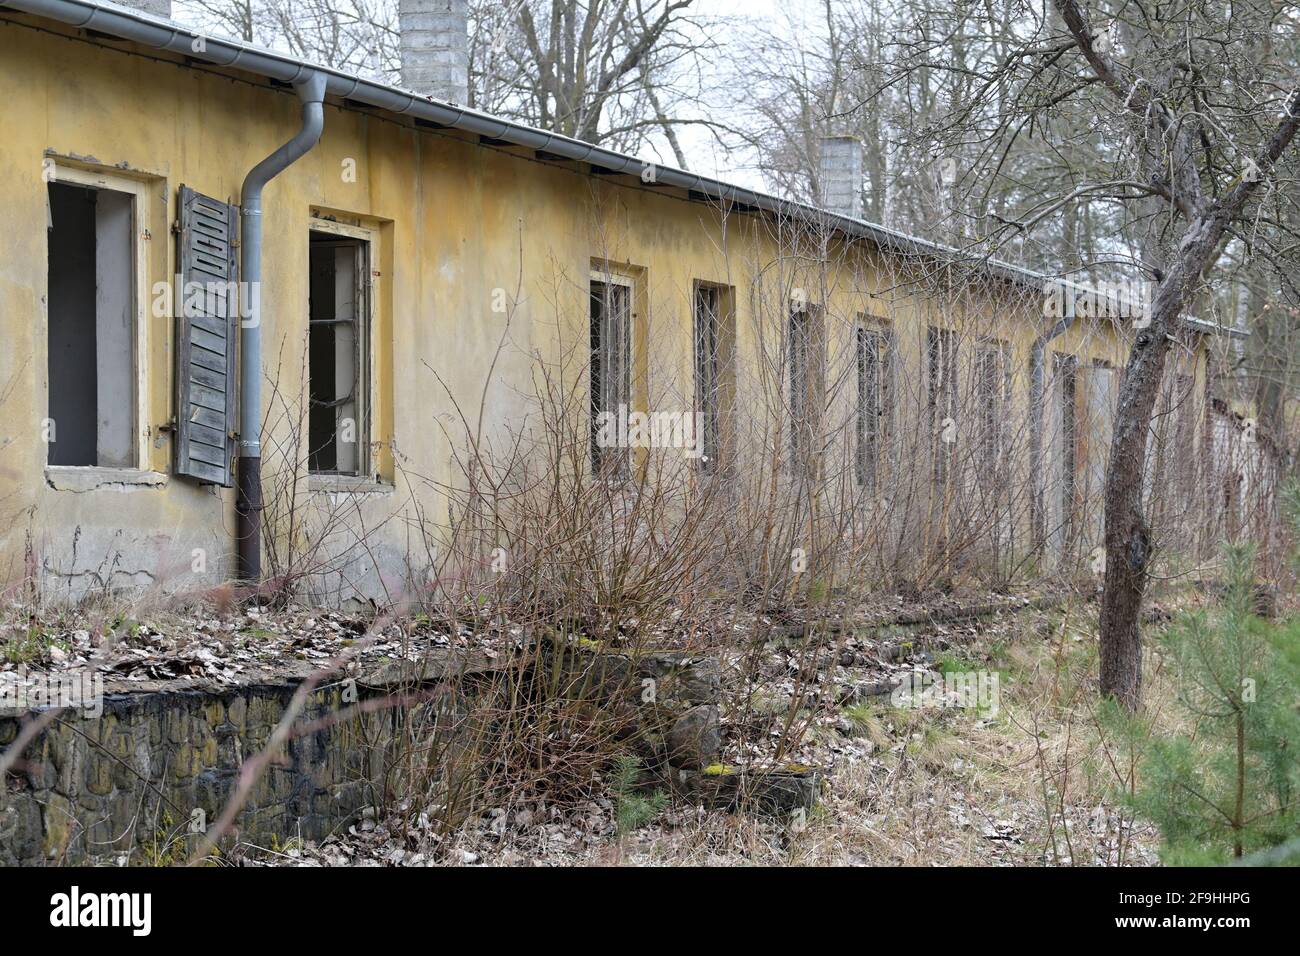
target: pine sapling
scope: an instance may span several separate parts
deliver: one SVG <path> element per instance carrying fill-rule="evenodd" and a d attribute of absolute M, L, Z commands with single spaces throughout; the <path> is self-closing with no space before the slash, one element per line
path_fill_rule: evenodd
<path fill-rule="evenodd" d="M 1300 816 L 1296 793 L 1300 780 L 1300 717 L 1297 707 L 1300 618 L 1273 624 L 1255 615 L 1254 549 L 1234 546 L 1226 552 L 1227 588 L 1215 608 L 1188 614 L 1162 636 L 1161 643 L 1178 683 L 1178 705 L 1190 730 L 1153 740 L 1143 760 L 1140 786 L 1133 799 L 1138 811 L 1159 826 L 1163 841 L 1162 855 L 1169 863 L 1198 864 L 1221 862 L 1283 843 L 1297 832 Z"/>

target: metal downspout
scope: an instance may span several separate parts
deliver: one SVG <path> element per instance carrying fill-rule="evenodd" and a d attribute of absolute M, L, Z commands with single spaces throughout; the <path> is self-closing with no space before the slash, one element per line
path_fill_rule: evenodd
<path fill-rule="evenodd" d="M 327 78 L 322 72 L 312 72 L 293 85 L 302 105 L 302 125 L 298 133 L 252 169 L 245 178 L 241 192 L 241 277 L 249 299 L 240 328 L 240 389 L 239 446 L 236 501 L 239 580 L 256 589 L 261 582 L 261 515 L 263 508 L 261 480 L 261 387 L 262 365 L 261 330 L 262 191 L 268 182 L 316 146 L 323 131 L 323 104 Z"/>

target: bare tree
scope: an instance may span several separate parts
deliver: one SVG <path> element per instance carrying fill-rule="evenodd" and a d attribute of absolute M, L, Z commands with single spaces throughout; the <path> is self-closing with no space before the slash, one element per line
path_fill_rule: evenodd
<path fill-rule="evenodd" d="M 399 66 L 395 25 L 395 3 L 391 0 L 214 0 L 177 0 L 176 13 L 183 21 L 246 41 L 287 50 L 296 55 L 338 68 L 381 79 L 396 80 Z"/>
<path fill-rule="evenodd" d="M 864 217 L 908 233 L 959 245 L 986 234 L 989 226 L 1015 219 L 1071 180 L 1087 175 L 1107 153 L 1095 129 L 1095 117 L 1069 104 L 1051 111 L 1050 121 L 1014 130 L 1006 127 L 1026 80 L 1009 66 L 1026 41 L 1024 0 L 996 0 L 976 5 L 940 0 L 848 0 L 820 4 L 814 17 L 772 27 L 733 44 L 736 71 L 745 78 L 737 110 L 744 118 L 744 139 L 776 192 L 815 202 L 819 199 L 818 157 L 822 136 L 852 134 L 864 142 Z M 1045 271 L 1087 271 L 1114 233 L 1115 212 L 1099 204 L 1073 200 L 1031 232 L 1007 233 L 1000 254 Z M 1063 152 L 1062 141 L 1076 148 Z"/>
<path fill-rule="evenodd" d="M 663 147 L 680 167 L 689 165 L 677 131 L 689 125 L 722 132 L 727 125 L 711 117 L 704 105 L 713 84 L 720 82 L 706 55 L 715 48 L 714 20 L 690 15 L 691 0 L 472 0 L 469 11 L 469 106 L 614 149 L 636 152 L 646 146 Z M 401 75 L 396 0 L 178 0 L 178 14 L 195 24 L 249 41 L 281 48 L 328 65 L 396 83 Z"/>
<path fill-rule="evenodd" d="M 711 21 L 690 14 L 691 0 L 515 0 L 501 5 L 478 0 L 471 9 L 471 105 L 593 143 L 634 151 L 655 134 L 661 134 L 679 166 L 687 166 L 687 157 L 677 138 L 677 128 L 690 125 L 719 126 L 699 109 L 709 74 L 704 55 L 714 47 Z"/>
<path fill-rule="evenodd" d="M 182 0 L 176 7 L 176 14 L 184 20 L 199 26 L 212 29 L 250 43 L 261 39 L 259 11 L 254 7 L 252 0 Z"/>
<path fill-rule="evenodd" d="M 1139 614 L 1154 546 L 1142 502 L 1152 418 L 1169 351 L 1189 312 L 1212 309 L 1229 276 L 1220 263 L 1262 263 L 1272 275 L 1285 274 L 1294 258 L 1295 159 L 1288 154 L 1300 120 L 1296 99 L 1295 8 L 1263 1 L 1171 7 L 1128 0 L 1054 0 L 1048 5 L 1012 0 L 975 17 L 962 3 L 925 11 L 925 22 L 914 16 L 886 70 L 883 85 L 922 107 L 904 126 L 900 142 L 929 140 L 936 152 L 959 156 L 952 215 L 962 221 L 947 233 L 986 251 L 1034 260 L 1031 237 L 1047 231 L 1067 240 L 1077 234 L 1076 218 L 1093 212 L 1110 237 L 1097 243 L 1084 265 L 1092 275 L 1145 279 L 1153 284 L 1150 310 L 1137 325 L 1122 382 L 1105 485 L 1105 585 L 1101 616 L 1101 691 L 1129 708 L 1138 706 L 1141 681 Z M 1052 171 L 1050 176 L 1032 168 L 1036 160 Z M 1074 266 L 1062 256 L 1058 268 Z"/>
<path fill-rule="evenodd" d="M 1052 0 L 1069 34 L 1068 53 L 1082 61 L 1081 85 L 1106 91 L 1112 111 L 1126 111 L 1137 166 L 1154 197 L 1162 201 L 1161 217 L 1170 248 L 1164 262 L 1148 264 L 1157 285 L 1146 327 L 1135 336 L 1121 388 L 1105 494 L 1107 564 L 1101 615 L 1101 691 L 1132 710 L 1139 704 L 1141 675 L 1140 609 L 1152 547 L 1140 503 L 1147 435 L 1167 353 L 1180 320 L 1232 234 L 1261 225 L 1252 202 L 1262 191 L 1280 187 L 1274 169 L 1291 145 L 1300 124 L 1294 64 L 1251 62 L 1248 57 L 1232 57 L 1225 48 L 1232 16 L 1239 31 L 1238 8 L 1204 8 L 1161 23 L 1136 3 L 1120 7 L 1129 31 L 1128 57 L 1117 56 L 1076 0 Z M 1278 17 L 1271 4 L 1251 18 L 1267 34 L 1276 24 L 1295 29 L 1291 17 Z M 1224 79 L 1247 82 L 1224 91 Z"/>
<path fill-rule="evenodd" d="M 732 68 L 741 79 L 733 108 L 741 118 L 741 139 L 756 155 L 758 167 L 776 193 L 809 202 L 819 202 L 821 191 L 818 176 L 821 137 L 854 133 L 864 142 L 866 186 L 863 207 L 867 219 L 886 223 L 890 173 L 890 150 L 896 143 L 890 128 L 896 123 L 897 97 L 880 83 L 887 56 L 887 32 L 896 24 L 885 0 L 868 0 L 838 5 L 828 0 L 801 17 L 792 10 L 785 19 L 736 38 L 729 49 Z"/>

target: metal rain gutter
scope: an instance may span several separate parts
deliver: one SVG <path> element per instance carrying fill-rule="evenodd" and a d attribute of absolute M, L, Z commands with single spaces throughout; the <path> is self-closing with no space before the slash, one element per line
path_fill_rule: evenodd
<path fill-rule="evenodd" d="M 818 220 L 848 235 L 868 238 L 880 245 L 906 254 L 954 256 L 960 252 L 876 225 L 675 168 L 651 163 L 645 160 L 445 102 L 237 41 L 207 34 L 143 12 L 99 0 L 0 0 L 1 5 L 223 67 L 238 69 L 292 84 L 314 71 L 326 76 L 326 92 L 358 103 L 552 155 L 640 177 L 647 168 L 653 168 L 656 183 L 696 192 L 720 201 L 754 207 L 785 217 Z M 1017 281 L 1041 282 L 1041 275 L 1004 262 L 968 256 L 969 261 Z M 195 41 L 202 37 L 202 49 L 195 49 Z"/>
<path fill-rule="evenodd" d="M 961 259 L 974 267 L 1016 283 L 1041 285 L 1049 276 L 999 260 L 972 255 L 862 220 L 841 216 L 807 204 L 790 201 L 669 166 L 665 166 L 425 96 L 235 40 L 211 36 L 163 18 L 101 0 L 0 0 L 0 7 L 10 7 L 84 29 L 93 30 L 223 67 L 238 69 L 294 85 L 313 71 L 324 75 L 328 94 L 440 126 L 464 131 L 605 169 L 638 177 L 652 167 L 656 183 L 684 189 L 723 202 L 757 208 L 781 217 L 816 221 L 849 236 L 868 239 L 879 246 L 901 254 Z M 1198 331 L 1240 337 L 1249 333 L 1189 317 L 1183 320 Z M 1065 280 L 1052 279 L 1079 290 L 1086 288 Z M 203 40 L 202 49 L 194 49 L 198 38 Z"/>

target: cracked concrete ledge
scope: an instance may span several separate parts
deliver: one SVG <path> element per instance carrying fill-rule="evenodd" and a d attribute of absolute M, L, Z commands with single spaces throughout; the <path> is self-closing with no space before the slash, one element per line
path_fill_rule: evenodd
<path fill-rule="evenodd" d="M 159 488 L 167 485 L 168 475 L 159 472 L 125 468 L 46 466 L 45 475 L 47 486 L 54 490 L 78 493 L 100 490 L 128 490 L 136 488 Z"/>
<path fill-rule="evenodd" d="M 396 491 L 394 484 L 378 481 L 368 476 L 328 475 L 313 474 L 309 476 L 308 489 L 311 493 L 359 495 L 392 495 Z"/>

